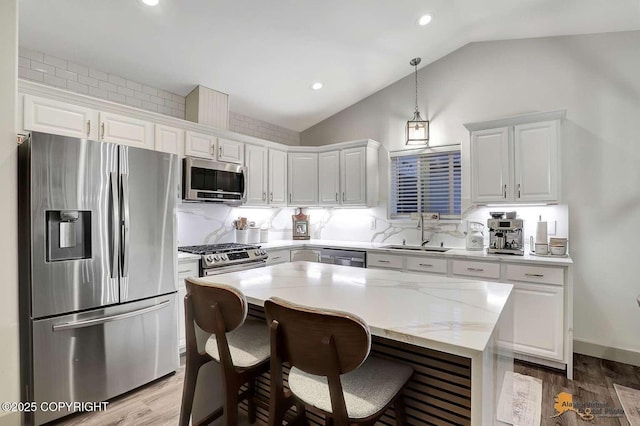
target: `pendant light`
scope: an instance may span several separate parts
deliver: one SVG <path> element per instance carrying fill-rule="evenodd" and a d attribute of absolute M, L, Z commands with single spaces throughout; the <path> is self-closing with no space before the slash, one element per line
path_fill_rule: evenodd
<path fill-rule="evenodd" d="M 422 118 L 418 108 L 418 80 L 417 65 L 421 62 L 421 58 L 414 58 L 410 61 L 410 65 L 414 67 L 415 71 L 415 109 L 413 118 L 408 121 L 406 127 L 406 145 L 428 145 L 429 135 L 429 121 Z"/>

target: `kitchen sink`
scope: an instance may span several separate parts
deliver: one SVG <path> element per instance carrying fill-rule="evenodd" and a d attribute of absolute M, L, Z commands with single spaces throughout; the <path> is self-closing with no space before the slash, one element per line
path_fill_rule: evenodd
<path fill-rule="evenodd" d="M 381 248 L 389 249 L 408 250 L 428 252 L 439 252 L 441 253 L 450 250 L 449 248 L 433 247 L 414 246 L 406 245 L 389 245 L 387 246 L 382 246 Z"/>

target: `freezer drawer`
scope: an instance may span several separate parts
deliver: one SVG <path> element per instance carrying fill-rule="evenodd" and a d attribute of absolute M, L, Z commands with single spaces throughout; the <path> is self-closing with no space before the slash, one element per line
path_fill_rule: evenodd
<path fill-rule="evenodd" d="M 30 399 L 39 405 L 43 402 L 78 402 L 103 401 L 133 389 L 176 370 L 179 364 L 176 327 L 177 309 L 175 292 L 161 297 L 81 313 L 33 321 L 33 383 L 30 389 L 36 390 Z M 36 411 L 35 424 L 45 423 L 70 413 Z"/>

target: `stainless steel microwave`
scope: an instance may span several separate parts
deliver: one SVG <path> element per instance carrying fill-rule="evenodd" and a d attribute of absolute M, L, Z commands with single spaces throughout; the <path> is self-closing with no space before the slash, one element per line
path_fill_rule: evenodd
<path fill-rule="evenodd" d="M 246 168 L 238 164 L 224 163 L 202 159 L 186 157 L 183 161 L 183 199 L 186 201 L 202 201 L 224 203 L 237 205 L 241 204 L 245 201 L 246 193 Z"/>

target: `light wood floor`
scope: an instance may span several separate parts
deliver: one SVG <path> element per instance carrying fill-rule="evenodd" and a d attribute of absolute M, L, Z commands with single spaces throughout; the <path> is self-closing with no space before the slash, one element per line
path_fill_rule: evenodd
<path fill-rule="evenodd" d="M 553 425 L 629 425 L 625 418 L 597 418 L 590 422 L 579 419 L 574 413 L 568 412 L 558 418 L 551 418 L 555 413 L 553 406 L 555 396 L 560 392 L 567 392 L 574 395 L 574 401 L 604 403 L 611 407 L 621 407 L 613 386 L 614 383 L 633 388 L 640 389 L 640 367 L 608 361 L 577 354 L 574 357 L 574 380 L 570 381 L 560 372 L 517 361 L 513 371 L 543 380 L 542 426 Z M 75 414 L 59 421 L 55 425 L 177 425 L 179 414 L 184 370 L 182 366 L 175 374 L 159 380 L 139 389 L 111 400 L 105 412 Z"/>

